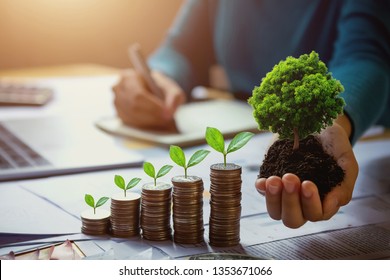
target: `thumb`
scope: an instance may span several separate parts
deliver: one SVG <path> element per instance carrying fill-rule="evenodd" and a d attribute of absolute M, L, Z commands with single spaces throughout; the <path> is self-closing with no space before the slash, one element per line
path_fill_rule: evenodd
<path fill-rule="evenodd" d="M 186 98 L 185 94 L 181 89 L 175 88 L 177 89 L 173 88 L 171 90 L 167 91 L 165 91 L 165 103 L 166 113 L 169 118 L 173 118 L 174 114 L 179 106 L 186 102 Z"/>
<path fill-rule="evenodd" d="M 164 117 L 168 120 L 173 119 L 174 114 L 179 106 L 186 102 L 186 95 L 184 91 L 174 80 L 167 76 L 159 72 L 152 72 L 153 77 L 155 78 L 163 93 L 165 97 L 164 100 Z"/>

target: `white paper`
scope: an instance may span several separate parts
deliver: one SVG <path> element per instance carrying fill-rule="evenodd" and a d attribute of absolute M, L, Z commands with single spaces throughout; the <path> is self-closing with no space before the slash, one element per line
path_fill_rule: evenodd
<path fill-rule="evenodd" d="M 81 227 L 81 223 L 78 219 L 66 212 L 59 209 L 50 203 L 48 203 L 45 199 L 32 194 L 14 183 L 0 184 L 1 201 L 0 206 L 0 233 L 34 234 L 66 234 L 79 232 Z"/>

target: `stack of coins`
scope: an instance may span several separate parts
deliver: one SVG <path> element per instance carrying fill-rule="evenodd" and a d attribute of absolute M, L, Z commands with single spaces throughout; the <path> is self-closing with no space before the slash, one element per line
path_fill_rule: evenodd
<path fill-rule="evenodd" d="M 89 235 L 103 235 L 108 233 L 109 232 L 110 224 L 110 212 L 104 209 L 97 209 L 95 214 L 93 209 L 88 209 L 81 213 L 82 226 L 81 231 L 83 233 Z"/>
<path fill-rule="evenodd" d="M 187 244 L 196 244 L 204 241 L 203 204 L 203 192 L 204 188 L 202 178 L 194 176 L 189 176 L 186 178 L 183 176 L 177 176 L 172 178 L 173 190 L 173 213 L 174 235 L 174 241 L 178 243 Z"/>
<path fill-rule="evenodd" d="M 224 164 L 215 164 L 210 167 L 210 204 L 211 208 L 209 224 L 209 239 L 210 245 L 224 247 L 239 245 L 240 237 L 241 198 L 241 167 L 237 165 L 228 163 L 225 168 Z"/>
<path fill-rule="evenodd" d="M 116 237 L 130 237 L 138 235 L 140 231 L 139 218 L 140 220 L 140 203 L 141 195 L 136 193 L 130 193 L 132 192 L 126 194 L 126 198 L 122 193 L 114 195 L 111 199 L 111 234 Z"/>
<path fill-rule="evenodd" d="M 144 185 L 142 189 L 141 200 L 141 221 L 142 237 L 148 240 L 159 241 L 167 240 L 172 238 L 171 219 L 171 206 L 172 198 L 171 200 L 172 185 L 164 183 L 159 183 L 155 186 L 152 182 Z"/>

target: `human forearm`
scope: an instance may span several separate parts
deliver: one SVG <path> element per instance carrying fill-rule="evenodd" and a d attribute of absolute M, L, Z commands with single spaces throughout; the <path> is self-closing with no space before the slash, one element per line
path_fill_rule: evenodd
<path fill-rule="evenodd" d="M 180 11 L 173 25 L 170 29 L 166 37 L 161 45 L 151 57 L 149 61 L 151 67 L 156 70 L 161 72 L 173 79 L 183 88 L 188 95 L 194 86 L 208 84 L 208 69 L 215 61 L 213 49 L 211 30 L 211 20 L 209 11 L 210 5 L 214 5 L 210 1 L 202 0 L 191 0 L 186 2 Z"/>

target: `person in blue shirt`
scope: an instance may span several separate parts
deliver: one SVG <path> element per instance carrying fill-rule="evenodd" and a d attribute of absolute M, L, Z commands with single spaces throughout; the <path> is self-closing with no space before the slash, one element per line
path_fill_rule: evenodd
<path fill-rule="evenodd" d="M 386 0 L 277 0 L 188 0 L 183 5 L 165 39 L 149 59 L 153 77 L 164 92 L 165 99 L 161 100 L 150 93 L 141 77 L 132 69 L 125 72 L 118 83 L 113 87 L 117 114 L 127 124 L 144 128 L 171 129 L 174 125 L 173 114 L 178 107 L 191 99 L 189 94 L 196 85 L 208 85 L 209 70 L 212 65 L 221 65 L 229 78 L 230 90 L 237 98 L 248 99 L 253 89 L 273 66 L 288 56 L 298 56 L 315 50 L 326 64 L 333 76 L 343 84 L 345 91 L 341 94 L 346 102 L 344 112 L 332 125 L 320 134 L 323 145 L 336 159 L 347 175 L 340 187 L 334 188 L 321 203 L 315 183 L 308 181 L 301 182 L 295 174 L 285 174 L 282 178 L 274 176 L 256 180 L 255 185 L 258 191 L 266 197 L 267 210 L 273 219 L 282 220 L 287 227 L 297 228 L 309 221 L 328 220 L 344 205 L 350 201 L 359 169 L 351 147 L 372 124 L 382 124 L 390 128 L 390 1 Z"/>

